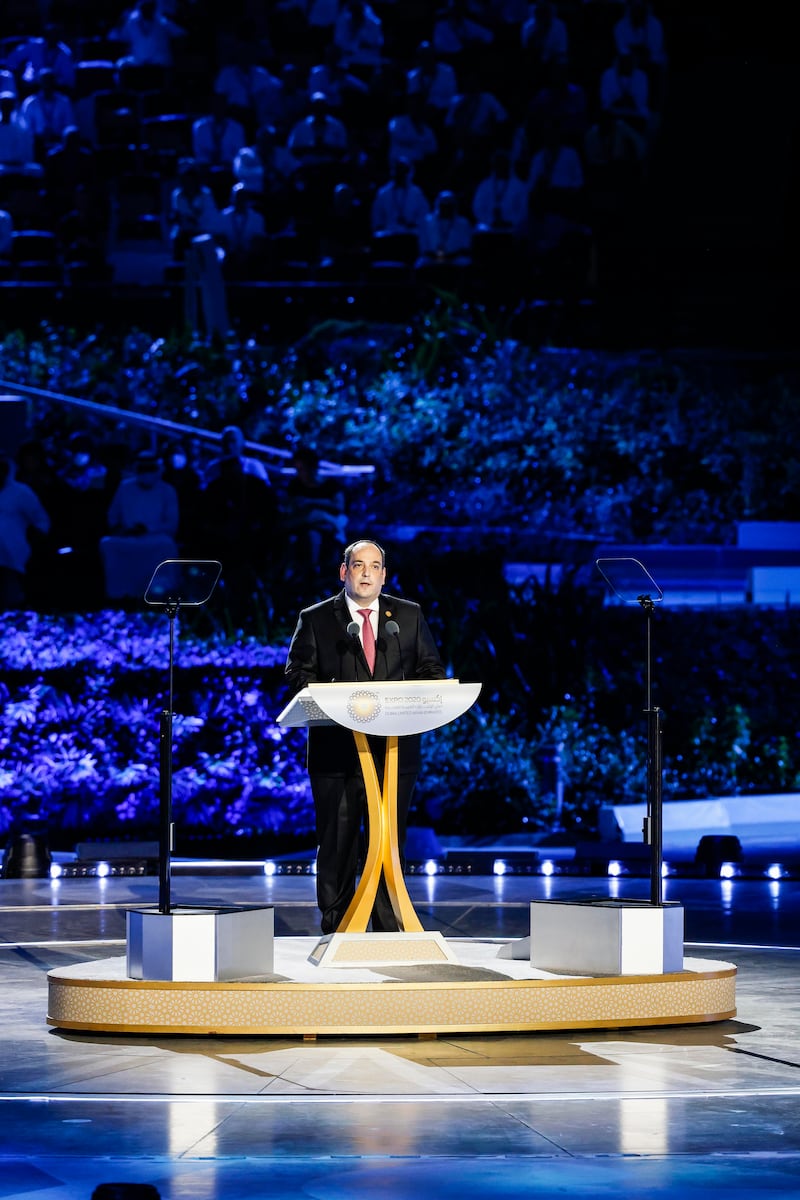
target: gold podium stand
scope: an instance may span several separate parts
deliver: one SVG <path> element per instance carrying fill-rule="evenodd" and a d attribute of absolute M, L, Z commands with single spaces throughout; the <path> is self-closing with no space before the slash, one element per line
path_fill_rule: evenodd
<path fill-rule="evenodd" d="M 405 735 L 420 733 L 445 725 L 464 713 L 477 699 L 481 684 L 464 684 L 457 680 L 312 684 L 297 695 L 277 719 L 285 727 L 338 724 L 353 731 L 366 791 L 369 837 L 365 865 L 356 891 L 336 932 L 322 938 L 310 957 L 318 965 L 350 967 L 392 963 L 458 962 L 440 933 L 424 930 L 408 894 L 400 860 L 397 820 L 398 738 Z M 382 874 L 401 933 L 366 933 L 367 926 Z M 382 789 L 368 741 L 368 733 L 387 737 Z"/>

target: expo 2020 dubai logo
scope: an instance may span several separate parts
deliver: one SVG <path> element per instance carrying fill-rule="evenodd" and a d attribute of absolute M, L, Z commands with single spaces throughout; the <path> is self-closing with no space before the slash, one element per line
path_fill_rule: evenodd
<path fill-rule="evenodd" d="M 373 691 L 365 690 L 359 690 L 352 693 L 348 701 L 348 714 L 354 720 L 365 723 L 375 720 L 381 712 L 381 704 L 378 694 Z"/>

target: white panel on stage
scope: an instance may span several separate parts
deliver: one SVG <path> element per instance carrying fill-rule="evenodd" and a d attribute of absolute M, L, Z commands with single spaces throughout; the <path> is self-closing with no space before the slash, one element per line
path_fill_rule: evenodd
<path fill-rule="evenodd" d="M 530 962 L 533 967 L 558 972 L 608 976 L 664 974 L 683 971 L 684 910 L 680 904 L 649 905 L 643 902 L 597 900 L 589 902 L 532 901 L 531 907 Z"/>
<path fill-rule="evenodd" d="M 156 909 L 129 911 L 127 915 L 127 972 L 130 979 L 192 981 L 230 981 L 272 974 L 274 961 L 274 909 L 270 906 L 257 908 L 211 909 L 180 907 L 165 915 Z"/>

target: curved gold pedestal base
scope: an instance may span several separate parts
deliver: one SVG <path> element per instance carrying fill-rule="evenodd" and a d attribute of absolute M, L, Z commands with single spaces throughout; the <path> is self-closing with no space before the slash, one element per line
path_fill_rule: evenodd
<path fill-rule="evenodd" d="M 314 967 L 308 960 L 316 938 L 278 938 L 275 942 L 275 976 L 232 982 L 141 981 L 127 978 L 125 956 L 50 971 L 47 1024 L 63 1029 L 123 1033 L 286 1036 L 441 1034 L 608 1028 L 706 1023 L 734 1017 L 736 966 L 723 962 L 686 958 L 683 971 L 662 976 L 562 977 L 532 968 L 529 963 L 498 959 L 499 943 L 464 939 L 456 942 L 459 964 L 327 970 Z"/>

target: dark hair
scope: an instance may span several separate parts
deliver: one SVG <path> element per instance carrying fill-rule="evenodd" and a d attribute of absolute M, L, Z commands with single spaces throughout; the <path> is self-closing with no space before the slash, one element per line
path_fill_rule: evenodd
<path fill-rule="evenodd" d="M 364 544 L 371 544 L 376 546 L 380 553 L 381 557 L 381 564 L 385 569 L 385 563 L 386 559 L 385 552 L 381 545 L 373 539 L 369 538 L 359 538 L 348 545 L 344 550 L 343 559 L 344 564 L 348 566 L 352 554 L 357 547 Z"/>

